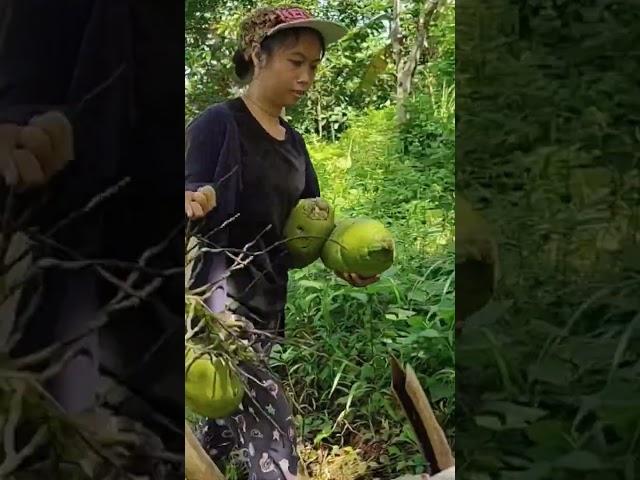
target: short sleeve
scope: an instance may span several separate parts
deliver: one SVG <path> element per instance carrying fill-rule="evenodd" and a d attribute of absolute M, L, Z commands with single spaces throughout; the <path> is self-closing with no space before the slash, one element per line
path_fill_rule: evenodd
<path fill-rule="evenodd" d="M 321 196 L 319 184 L 316 172 L 312 162 L 307 148 L 303 138 L 299 135 L 299 140 L 304 154 L 305 162 L 305 185 L 300 197 L 301 199 L 308 198 L 315 198 Z"/>
<path fill-rule="evenodd" d="M 193 190 L 206 185 L 213 185 L 216 170 L 220 160 L 220 156 L 226 133 L 226 129 L 219 116 L 207 111 L 197 117 L 187 125 L 185 133 L 185 189 Z"/>
<path fill-rule="evenodd" d="M 216 190 L 217 206 L 207 217 L 206 222 L 215 227 L 220 225 L 226 220 L 235 214 L 237 206 L 237 196 L 240 184 L 239 144 L 237 137 L 237 132 L 233 125 L 233 120 L 228 113 L 219 107 L 212 107 L 197 117 L 187 126 L 185 134 L 185 190 L 194 191 L 203 186 L 210 185 Z"/>

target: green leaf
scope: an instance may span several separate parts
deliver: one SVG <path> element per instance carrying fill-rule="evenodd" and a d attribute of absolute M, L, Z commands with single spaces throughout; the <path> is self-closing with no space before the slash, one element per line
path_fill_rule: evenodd
<path fill-rule="evenodd" d="M 605 468 L 605 466 L 599 457 L 595 454 L 591 452 L 581 450 L 577 450 L 562 457 L 554 462 L 555 466 L 557 467 L 586 472 Z"/>
<path fill-rule="evenodd" d="M 488 402 L 483 405 L 483 410 L 498 413 L 504 417 L 504 429 L 515 428 L 523 428 L 527 426 L 531 423 L 544 417 L 548 412 L 542 409 L 524 406 L 509 402 L 499 401 L 492 402 Z"/>
<path fill-rule="evenodd" d="M 572 379 L 572 368 L 570 364 L 559 359 L 553 358 L 545 358 L 540 363 L 529 366 L 529 377 L 530 381 L 539 381 L 561 386 L 566 384 Z"/>
<path fill-rule="evenodd" d="M 384 72 L 385 72 L 389 63 L 386 57 L 389 49 L 389 45 L 386 45 L 375 52 L 374 52 L 369 61 L 364 74 L 361 79 L 358 89 L 360 93 L 364 93 L 371 88 L 378 77 Z"/>
<path fill-rule="evenodd" d="M 349 295 L 350 296 L 359 300 L 360 301 L 364 303 L 367 303 L 369 299 L 369 297 L 368 295 L 364 293 L 354 292 L 350 292 Z"/>
<path fill-rule="evenodd" d="M 559 447 L 569 445 L 568 437 L 571 426 L 568 422 L 554 419 L 547 420 L 543 420 L 533 423 L 527 427 L 526 432 L 528 436 L 533 442 L 549 447 Z"/>
<path fill-rule="evenodd" d="M 326 289 L 326 284 L 323 283 L 318 281 L 307 280 L 305 279 L 306 280 L 301 280 L 298 282 L 301 287 L 313 288 L 315 289 L 322 290 Z"/>
<path fill-rule="evenodd" d="M 503 430 L 503 425 L 499 418 L 495 416 L 479 415 L 475 417 L 476 423 L 480 426 L 489 429 L 498 431 Z"/>

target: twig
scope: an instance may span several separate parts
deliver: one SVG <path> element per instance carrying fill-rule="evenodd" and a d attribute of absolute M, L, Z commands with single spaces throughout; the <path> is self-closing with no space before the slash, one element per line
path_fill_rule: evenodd
<path fill-rule="evenodd" d="M 9 226 L 10 221 L 13 208 L 14 198 L 14 188 L 10 186 L 8 192 L 2 219 L 2 230 L 0 233 L 0 261 L 4 264 L 5 258 L 13 236 L 13 232 L 10 231 Z"/>
<path fill-rule="evenodd" d="M 38 429 L 27 445 L 19 452 L 5 459 L 2 465 L 0 465 L 0 478 L 3 478 L 10 473 L 14 472 L 26 458 L 34 454 L 37 449 L 44 444 L 48 435 L 47 425 L 41 425 Z"/>
<path fill-rule="evenodd" d="M 14 327 L 16 330 L 10 337 L 6 346 L 6 351 L 11 351 L 22 337 L 27 323 L 27 319 L 33 315 L 38 306 L 42 296 L 42 288 L 39 288 L 31 298 L 30 301 L 23 312 L 14 320 Z"/>
<path fill-rule="evenodd" d="M 78 270 L 90 267 L 99 266 L 132 270 L 136 269 L 140 272 L 161 277 L 166 277 L 174 275 L 182 274 L 184 270 L 182 267 L 176 267 L 172 269 L 163 269 L 165 270 L 151 268 L 135 263 L 131 262 L 112 260 L 91 259 L 83 260 L 61 260 L 53 258 L 42 258 L 36 262 L 35 267 L 43 269 L 48 269 L 55 268 L 67 270 Z"/>
<path fill-rule="evenodd" d="M 26 372 L 22 372 L 18 370 L 0 370 L 0 377 L 17 380 L 22 380 L 37 390 L 40 395 L 56 410 L 58 414 L 63 415 L 65 410 L 62 407 L 51 395 L 35 378 L 33 374 Z M 71 421 L 70 425 L 79 437 L 93 452 L 96 456 L 112 466 L 116 471 L 128 478 L 135 479 L 133 477 L 122 470 L 122 469 L 110 456 L 103 453 L 103 448 L 97 444 L 90 438 L 75 424 Z M 34 452 L 25 452 L 25 457 L 32 454 Z"/>
<path fill-rule="evenodd" d="M 10 408 L 8 417 L 4 427 L 3 435 L 5 455 L 5 458 L 7 459 L 16 454 L 15 447 L 15 438 L 16 428 L 22 412 L 22 399 L 24 392 L 24 385 L 20 382 L 16 387 L 10 402 Z"/>
<path fill-rule="evenodd" d="M 58 231 L 79 217 L 89 212 L 96 207 L 96 206 L 115 194 L 131 180 L 128 176 L 116 184 L 91 198 L 85 206 L 75 211 L 52 227 L 49 231 L 45 233 L 45 236 L 51 236 Z"/>
<path fill-rule="evenodd" d="M 147 299 L 148 295 L 157 289 L 162 283 L 161 279 L 156 279 L 138 292 L 130 286 L 138 279 L 139 273 L 134 271 L 124 282 L 112 276 L 111 274 L 100 267 L 93 267 L 107 279 L 120 288 L 116 295 L 102 310 L 98 312 L 98 320 L 89 323 L 85 330 L 74 335 L 70 339 L 56 343 L 47 347 L 40 351 L 22 358 L 16 361 L 17 365 L 23 367 L 46 360 L 50 356 L 71 344 L 103 327 L 108 322 L 109 318 L 108 313 L 123 309 L 136 304 L 140 301 Z M 171 239 L 171 235 L 169 238 L 143 252 L 140 258 L 140 264 L 144 265 L 148 259 L 155 255 L 165 247 Z M 125 300 L 121 299 L 128 293 L 132 298 Z"/>
<path fill-rule="evenodd" d="M 17 426 L 22 414 L 22 405 L 25 387 L 24 383 L 20 382 L 15 385 L 15 390 L 10 402 L 10 408 L 8 417 L 3 427 L 3 434 L 5 457 L 4 461 L 0 466 L 0 478 L 5 478 L 5 476 L 14 471 L 21 464 L 24 459 L 33 454 L 38 447 L 43 444 L 47 434 L 47 425 L 41 426 L 26 446 L 17 453 L 15 447 L 15 439 Z"/>
<path fill-rule="evenodd" d="M 76 114 L 83 108 L 84 104 L 100 93 L 105 89 L 125 70 L 126 64 L 123 63 L 109 78 L 95 88 L 81 99 L 81 100 L 75 107 L 73 113 Z"/>

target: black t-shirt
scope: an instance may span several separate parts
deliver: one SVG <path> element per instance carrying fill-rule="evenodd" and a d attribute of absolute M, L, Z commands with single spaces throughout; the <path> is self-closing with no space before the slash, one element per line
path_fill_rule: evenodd
<path fill-rule="evenodd" d="M 230 308 L 267 330 L 275 329 L 282 335 L 284 306 L 286 301 L 289 260 L 283 241 L 283 229 L 290 212 L 301 198 L 320 196 L 317 178 L 302 137 L 285 121 L 280 121 L 287 133 L 282 142 L 270 135 L 254 117 L 241 98 L 236 98 L 209 108 L 193 121 L 187 128 L 186 175 L 186 189 L 193 190 L 208 183 L 216 189 L 218 205 L 206 221 L 207 230 L 219 230 L 211 239 L 217 246 L 231 248 L 236 256 L 243 249 L 251 253 L 244 256 L 247 265 L 233 271 L 217 295 L 213 295 L 208 304 L 215 310 L 220 311 L 225 300 L 231 299 Z M 204 263 L 195 284 L 219 282 L 226 270 L 239 262 L 227 255 L 218 254 Z M 230 221 L 224 229 L 218 229 L 226 221 Z"/>

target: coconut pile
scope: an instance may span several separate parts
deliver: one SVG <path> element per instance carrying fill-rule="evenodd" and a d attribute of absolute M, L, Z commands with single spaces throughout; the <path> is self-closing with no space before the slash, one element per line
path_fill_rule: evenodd
<path fill-rule="evenodd" d="M 295 268 L 306 267 L 320 258 L 326 267 L 341 274 L 356 274 L 361 277 L 371 277 L 382 273 L 391 267 L 394 261 L 395 247 L 394 240 L 390 232 L 380 221 L 366 217 L 346 218 L 336 221 L 333 207 L 325 200 L 320 197 L 300 200 L 289 216 L 284 231 L 287 246 Z"/>

